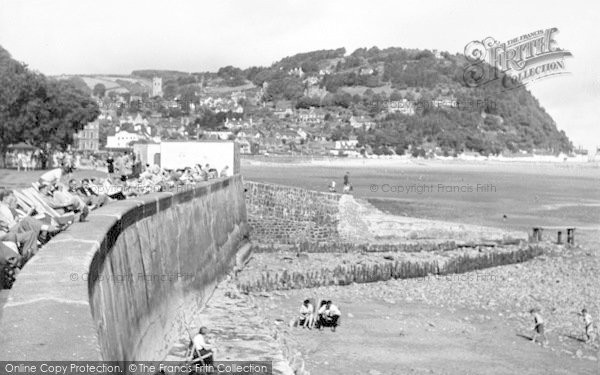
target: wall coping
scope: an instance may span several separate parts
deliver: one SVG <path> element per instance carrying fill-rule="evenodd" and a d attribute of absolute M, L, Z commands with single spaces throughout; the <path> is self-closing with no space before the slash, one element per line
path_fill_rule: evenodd
<path fill-rule="evenodd" d="M 291 190 L 302 191 L 313 194 L 321 194 L 333 197 L 339 199 L 345 194 L 338 193 L 334 193 L 327 191 L 321 191 L 303 188 L 294 186 L 279 184 L 268 182 L 264 182 L 249 180 L 244 180 L 243 183 L 246 184 L 260 185 L 267 186 L 271 186 L 283 189 Z"/>

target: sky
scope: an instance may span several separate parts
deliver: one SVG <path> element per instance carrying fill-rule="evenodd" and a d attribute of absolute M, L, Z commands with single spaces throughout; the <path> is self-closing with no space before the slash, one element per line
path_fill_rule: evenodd
<path fill-rule="evenodd" d="M 600 34 L 600 2 L 572 0 L 568 2 L 509 0 L 486 4 L 480 1 L 461 0 L 436 2 L 417 0 L 386 1 L 382 0 L 356 1 L 320 0 L 221 0 L 217 1 L 189 0 L 166 1 L 110 0 L 0 0 L 0 43 L 14 58 L 47 75 L 70 74 L 128 74 L 134 69 L 165 69 L 191 72 L 214 71 L 223 66 L 232 65 L 242 68 L 255 65 L 266 66 L 286 56 L 314 50 L 345 47 L 348 53 L 360 47 L 397 47 L 426 49 L 462 53 L 467 43 L 491 36 L 502 42 L 537 30 L 555 27 L 560 31 L 555 38 L 559 47 L 570 51 L 574 56 L 566 60 L 567 75 L 551 77 L 531 83 L 527 86 L 557 123 L 558 128 L 565 131 L 575 145 L 590 149 L 600 146 L 600 43 L 596 40 Z"/>

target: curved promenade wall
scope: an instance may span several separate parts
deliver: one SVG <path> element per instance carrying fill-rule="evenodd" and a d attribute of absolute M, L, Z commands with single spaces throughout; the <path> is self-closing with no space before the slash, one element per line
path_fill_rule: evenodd
<path fill-rule="evenodd" d="M 242 179 L 239 174 L 229 178 L 211 181 L 180 192 L 159 193 L 128 200 L 115 202 L 96 211 L 88 217 L 88 222 L 76 224 L 50 241 L 23 269 L 11 291 L 0 321 L 0 360 L 160 360 L 165 358 L 168 348 L 179 339 L 186 326 L 195 321 L 196 315 L 210 296 L 216 284 L 235 263 L 238 250 L 247 242 L 248 234 Z"/>

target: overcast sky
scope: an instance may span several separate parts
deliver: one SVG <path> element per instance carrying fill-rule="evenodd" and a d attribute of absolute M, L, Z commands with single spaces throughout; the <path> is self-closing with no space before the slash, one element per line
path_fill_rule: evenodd
<path fill-rule="evenodd" d="M 600 2 L 586 1 L 553 2 L 549 1 L 506 1 L 484 4 L 480 1 L 362 1 L 262 0 L 210 1 L 51 0 L 0 0 L 0 43 L 13 57 L 46 74 L 93 74 L 112 73 L 127 74 L 136 69 L 167 69 L 185 71 L 216 71 L 220 66 L 231 65 L 243 68 L 254 65 L 269 65 L 283 57 L 306 51 L 344 47 L 350 52 L 359 47 L 398 47 L 432 49 L 462 53 L 467 42 L 491 36 L 500 41 L 505 41 L 536 30 L 557 27 L 560 31 L 556 38 L 558 46 L 573 53 L 573 57 L 565 60 L 569 76 L 552 77 L 532 83 L 528 87 L 574 143 L 590 149 L 600 145 L 600 24 Z"/>

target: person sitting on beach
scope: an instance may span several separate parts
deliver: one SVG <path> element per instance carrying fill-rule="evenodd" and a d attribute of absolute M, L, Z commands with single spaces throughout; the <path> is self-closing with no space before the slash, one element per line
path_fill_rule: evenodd
<path fill-rule="evenodd" d="M 318 312 L 318 328 L 322 330 L 322 327 L 331 327 L 334 332 L 338 325 L 338 321 L 341 315 L 339 308 L 333 304 L 331 300 L 328 300 L 325 304 L 321 306 Z"/>
<path fill-rule="evenodd" d="M 592 317 L 589 313 L 585 307 L 581 312 L 582 317 L 584 324 L 584 328 L 585 336 L 584 334 L 585 342 L 587 343 L 594 342 L 596 337 Z"/>
<path fill-rule="evenodd" d="M 216 351 L 215 347 L 207 342 L 206 337 L 208 331 L 207 327 L 201 327 L 196 335 L 192 336 L 191 343 L 192 348 L 190 361 L 194 363 L 199 363 L 205 365 L 212 365 L 214 360 L 213 355 Z"/>
<path fill-rule="evenodd" d="M 335 193 L 336 191 L 336 185 L 335 181 L 332 180 L 329 186 L 329 192 Z"/>
<path fill-rule="evenodd" d="M 296 321 L 299 326 L 310 329 L 312 328 L 314 321 L 314 306 L 311 304 L 309 299 L 305 299 L 299 310 L 299 315 Z"/>
<path fill-rule="evenodd" d="M 536 343 L 538 335 L 543 338 L 542 346 L 547 344 L 547 339 L 545 335 L 544 320 L 538 308 L 532 308 L 529 313 L 533 316 L 535 324 L 533 330 L 534 330 L 534 334 L 532 338 L 532 343 Z"/>

